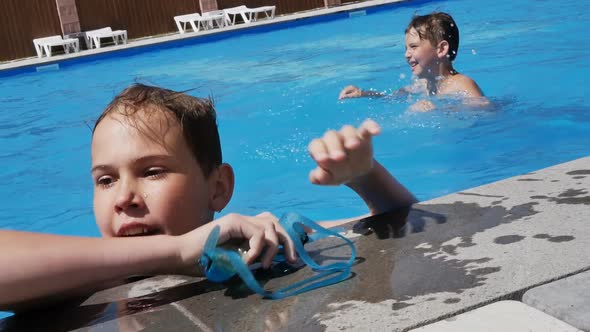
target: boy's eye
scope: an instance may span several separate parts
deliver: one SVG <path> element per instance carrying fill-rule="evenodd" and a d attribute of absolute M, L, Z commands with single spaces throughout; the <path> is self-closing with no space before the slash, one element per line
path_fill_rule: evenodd
<path fill-rule="evenodd" d="M 166 170 L 164 168 L 158 167 L 153 167 L 148 169 L 147 169 L 144 174 L 145 177 L 156 178 L 158 178 L 162 176 L 166 173 Z"/>
<path fill-rule="evenodd" d="M 110 176 L 102 176 L 98 178 L 97 177 L 96 184 L 99 186 L 106 188 L 110 187 L 114 182 L 114 179 Z"/>

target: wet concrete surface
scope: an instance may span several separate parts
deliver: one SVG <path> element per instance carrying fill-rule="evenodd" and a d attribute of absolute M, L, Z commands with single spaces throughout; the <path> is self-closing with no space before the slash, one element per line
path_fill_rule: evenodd
<path fill-rule="evenodd" d="M 358 255 L 349 280 L 282 300 L 267 300 L 251 292 L 238 280 L 217 284 L 202 279 L 177 276 L 162 276 L 143 279 L 95 294 L 81 303 L 57 307 L 40 312 L 14 316 L 0 322 L 0 331 L 49 330 L 192 331 L 274 331 L 303 330 L 308 331 L 375 330 L 402 331 L 421 326 L 503 299 L 520 299 L 525 290 L 590 269 L 590 212 L 584 199 L 590 186 L 590 178 L 573 179 L 590 170 L 590 157 L 414 205 L 411 209 L 403 209 L 348 224 L 344 234 L 356 244 Z M 306 266 L 276 265 L 269 271 L 256 271 L 257 279 L 269 290 L 292 284 L 315 274 Z M 309 249 L 315 259 L 322 261 L 348 257 L 349 249 L 335 238 L 315 242 Z"/>

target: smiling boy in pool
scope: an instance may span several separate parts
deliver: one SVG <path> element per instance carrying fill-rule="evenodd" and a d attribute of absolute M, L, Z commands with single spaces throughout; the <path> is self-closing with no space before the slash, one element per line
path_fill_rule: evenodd
<path fill-rule="evenodd" d="M 223 210 L 233 195 L 234 175 L 231 166 L 222 162 L 221 146 L 217 128 L 215 111 L 211 101 L 160 88 L 136 84 L 124 90 L 107 107 L 96 123 L 92 139 L 92 176 L 94 184 L 94 213 L 102 238 L 75 237 L 13 231 L 0 231 L 0 265 L 4 267 L 0 279 L 0 310 L 23 310 L 105 288 L 109 282 L 121 280 L 134 275 L 177 274 L 200 275 L 196 262 L 202 253 L 204 244 L 213 227 L 219 225 L 221 233 L 219 244 L 235 239 L 247 240 L 249 247 L 245 262 L 252 263 L 260 254 L 263 267 L 269 267 L 280 243 L 284 246 L 287 259 L 292 262 L 296 257 L 292 242 L 273 215 L 268 213 L 251 216 L 229 214 L 214 220 L 214 213 Z M 339 131 L 330 131 L 310 143 L 309 152 L 318 165 L 310 174 L 310 182 L 321 185 L 347 185 L 360 195 L 373 214 L 412 204 L 416 199 L 374 159 L 371 139 L 381 131 L 376 123 L 367 119 L 358 129 L 347 125 Z"/>
<path fill-rule="evenodd" d="M 405 31 L 405 58 L 411 69 L 412 73 L 416 80 L 413 85 L 400 89 L 397 93 L 410 93 L 421 92 L 429 96 L 454 95 L 466 98 L 467 103 L 486 104 L 487 100 L 483 97 L 483 93 L 475 81 L 467 76 L 460 73 L 453 67 L 453 62 L 458 54 L 459 42 L 459 29 L 452 17 L 448 13 L 435 12 L 424 16 L 415 16 L 408 25 Z M 369 90 L 364 91 L 353 85 L 344 88 L 339 95 L 339 99 L 360 97 L 383 96 L 381 93 Z M 430 101 L 422 101 L 413 107 L 420 108 L 431 108 L 435 106 Z"/>

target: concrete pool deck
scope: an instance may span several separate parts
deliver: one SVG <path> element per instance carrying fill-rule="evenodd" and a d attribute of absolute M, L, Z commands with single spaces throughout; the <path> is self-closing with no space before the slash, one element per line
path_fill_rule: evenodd
<path fill-rule="evenodd" d="M 177 32 L 157 36 L 153 36 L 130 40 L 127 44 L 110 46 L 103 47 L 99 49 L 83 50 L 76 53 L 64 54 L 41 58 L 33 57 L 4 62 L 0 62 L 0 75 L 4 71 L 13 71 L 17 69 L 29 69 L 34 72 L 38 66 L 40 71 L 45 69 L 50 65 L 75 59 L 90 58 L 111 53 L 115 53 L 159 44 L 169 44 L 174 42 L 196 40 L 207 36 L 211 37 L 220 34 L 264 27 L 272 28 L 273 25 L 280 26 L 280 23 L 285 23 L 344 12 L 348 12 L 351 17 L 357 15 L 366 15 L 363 10 L 391 4 L 407 2 L 411 4 L 412 0 L 369 0 L 361 2 L 343 5 L 329 8 L 317 9 L 296 13 L 278 16 L 272 19 L 260 19 L 259 21 L 246 24 L 238 24 L 221 28 L 181 34 Z M 170 17 L 171 23 L 174 17 Z"/>
<path fill-rule="evenodd" d="M 355 242 L 359 254 L 352 277 L 340 283 L 281 300 L 267 300 L 244 289 L 239 282 L 216 284 L 203 279 L 178 276 L 160 276 L 141 280 L 97 293 L 79 304 L 10 317 L 0 322 L 0 330 L 19 330 L 42 329 L 96 331 L 119 329 L 166 331 L 265 331 L 301 330 L 314 331 L 368 330 L 405 331 L 416 328 L 420 331 L 475 331 L 482 321 L 491 330 L 530 331 L 576 331 L 590 329 L 587 313 L 590 306 L 590 228 L 588 224 L 590 217 L 590 156 L 566 163 L 417 204 L 411 208 L 351 223 L 344 234 Z M 288 285 L 313 274 L 305 267 L 286 274 L 276 268 L 257 275 L 268 290 Z M 322 257 L 346 255 L 345 248 L 325 240 L 314 254 Z"/>

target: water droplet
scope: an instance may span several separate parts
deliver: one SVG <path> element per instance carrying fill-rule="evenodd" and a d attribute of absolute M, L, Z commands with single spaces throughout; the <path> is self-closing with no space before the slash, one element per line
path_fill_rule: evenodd
<path fill-rule="evenodd" d="M 476 55 L 477 53 L 475 49 L 472 49 L 471 51 L 473 55 Z"/>
<path fill-rule="evenodd" d="M 454 24 L 452 23 L 449 25 L 452 27 L 454 27 Z"/>
<path fill-rule="evenodd" d="M 399 77 L 401 78 L 399 79 L 405 79 L 406 77 L 407 76 L 403 73 L 401 73 Z"/>

